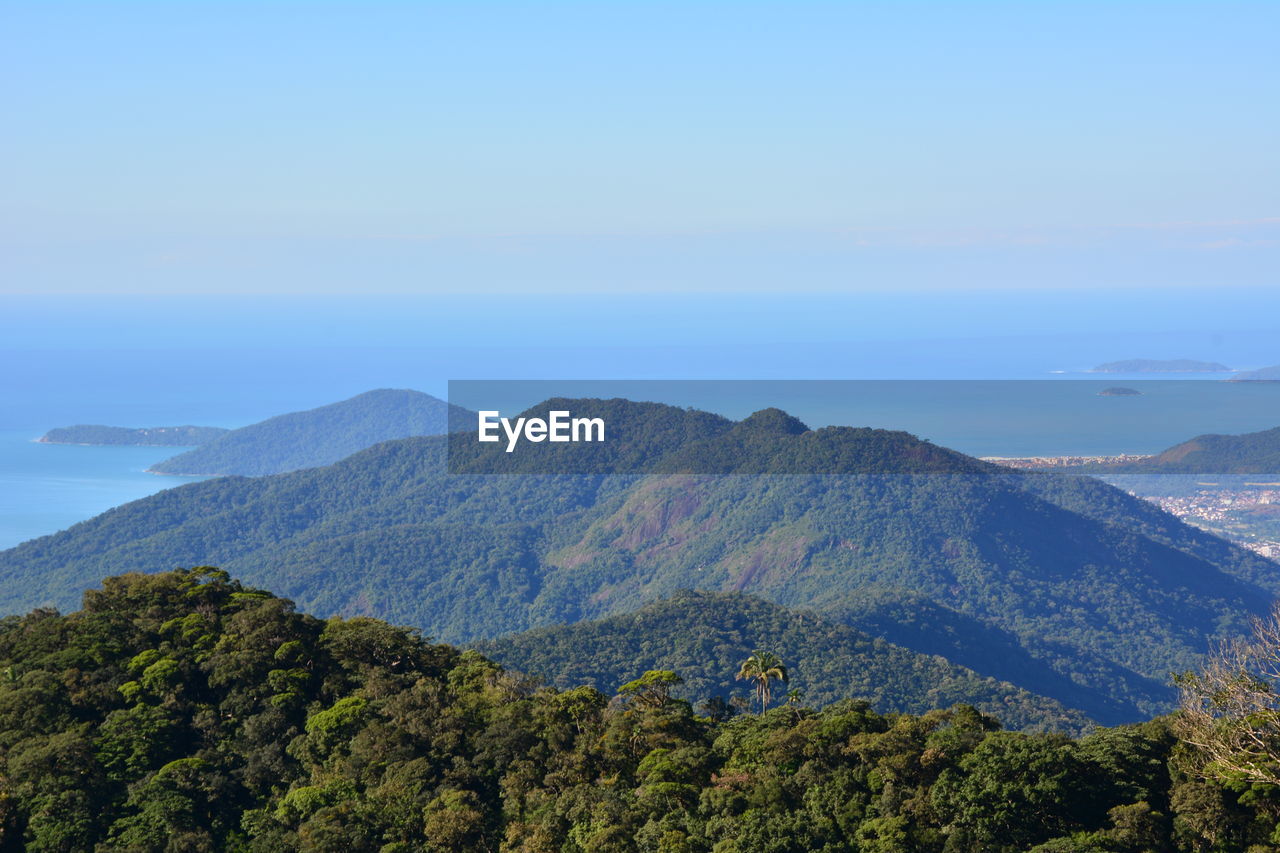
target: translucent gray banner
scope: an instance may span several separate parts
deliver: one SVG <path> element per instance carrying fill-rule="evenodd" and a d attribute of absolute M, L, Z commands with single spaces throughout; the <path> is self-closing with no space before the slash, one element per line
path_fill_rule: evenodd
<path fill-rule="evenodd" d="M 1168 380 L 1065 379 L 1061 380 L 760 380 L 588 380 L 456 380 L 449 383 L 449 400 L 456 408 L 448 444 L 449 470 L 454 473 L 507 474 L 883 474 L 971 473 L 990 469 L 976 464 L 981 461 L 1006 469 L 1059 470 L 1097 475 L 1236 476 L 1265 486 L 1280 478 L 1280 383 Z"/>

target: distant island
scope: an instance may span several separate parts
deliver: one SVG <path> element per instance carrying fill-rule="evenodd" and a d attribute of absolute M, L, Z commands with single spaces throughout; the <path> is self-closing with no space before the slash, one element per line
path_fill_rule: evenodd
<path fill-rule="evenodd" d="M 1268 381 L 1273 382 L 1280 381 L 1280 365 L 1277 365 L 1250 371 L 1245 371 L 1238 373 L 1229 380 L 1233 382 L 1256 381 Z"/>
<path fill-rule="evenodd" d="M 230 431 L 223 428 L 185 425 L 181 426 L 140 428 L 119 427 L 102 425 L 75 425 L 50 430 L 37 441 L 42 443 L 110 446 L 199 446 L 214 440 Z"/>
<path fill-rule="evenodd" d="M 1230 373 L 1232 368 L 1219 363 L 1185 359 L 1163 360 L 1141 359 L 1132 359 L 1105 363 L 1097 366 L 1090 371 L 1096 373 Z"/>
<path fill-rule="evenodd" d="M 1098 396 L 1123 396 L 1127 397 L 1136 396 L 1142 396 L 1142 392 L 1132 388 L 1124 387 L 1110 387 L 1098 392 Z"/>

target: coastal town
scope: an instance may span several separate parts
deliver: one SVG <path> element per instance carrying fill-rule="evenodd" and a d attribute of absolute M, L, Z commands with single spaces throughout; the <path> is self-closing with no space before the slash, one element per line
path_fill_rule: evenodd
<path fill-rule="evenodd" d="M 1184 521 L 1223 537 L 1268 558 L 1280 559 L 1280 483 L 1274 487 L 1231 489 L 1206 488 L 1190 496 L 1141 496 Z"/>
<path fill-rule="evenodd" d="M 1008 457 L 989 456 L 981 457 L 982 460 L 1007 467 L 1026 470 L 1038 470 L 1099 465 L 1127 464 L 1141 461 L 1151 457 L 1145 454 L 1120 454 L 1118 455 L 1092 456 L 1074 456 L 1068 455 L 1058 456 Z"/>
<path fill-rule="evenodd" d="M 1241 487 L 1225 488 L 1207 482 L 1192 494 L 1170 495 L 1155 495 L 1126 489 L 1131 494 L 1155 504 L 1184 522 L 1217 535 L 1267 558 L 1280 560 L 1280 483 L 1246 483 Z M 1095 456 L 984 457 L 984 461 L 1019 470 L 1059 470 L 1065 468 L 1133 463 L 1149 457 L 1145 455 L 1125 454 L 1121 455 Z"/>
<path fill-rule="evenodd" d="M 1085 465 L 1116 465 L 1142 461 L 1152 457 L 1143 453 L 1121 453 L 1116 456 L 983 456 L 982 461 L 1025 470 L 1042 470 L 1059 469 L 1059 467 L 1077 467 Z"/>

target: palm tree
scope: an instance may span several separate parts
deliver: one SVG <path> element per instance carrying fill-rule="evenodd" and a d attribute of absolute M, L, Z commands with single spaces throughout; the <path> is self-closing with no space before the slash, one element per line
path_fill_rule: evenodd
<path fill-rule="evenodd" d="M 762 713 L 767 709 L 770 699 L 770 681 L 777 680 L 787 684 L 789 678 L 786 668 L 781 659 L 774 653 L 757 650 L 742 663 L 736 678 L 754 683 L 757 698 Z"/>
<path fill-rule="evenodd" d="M 804 691 L 798 688 L 791 688 L 786 692 L 785 697 L 787 707 L 791 708 L 796 722 L 798 723 L 801 717 L 799 704 L 803 699 Z"/>

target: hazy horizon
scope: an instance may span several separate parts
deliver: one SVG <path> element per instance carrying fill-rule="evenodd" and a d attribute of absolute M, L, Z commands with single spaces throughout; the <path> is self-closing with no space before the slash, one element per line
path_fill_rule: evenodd
<path fill-rule="evenodd" d="M 514 4 L 75 2 L 7 5 L 0 30 L 0 75 L 11 124 L 0 145 L 9 172 L 0 213 L 3 293 L 230 293 L 673 292 L 1079 291 L 1091 294 L 1189 289 L 1207 298 L 1222 287 L 1274 288 L 1280 250 L 1280 133 L 1275 111 L 1266 108 L 1279 84 L 1273 44 L 1280 8 L 1271 3 L 1008 3 Z"/>

